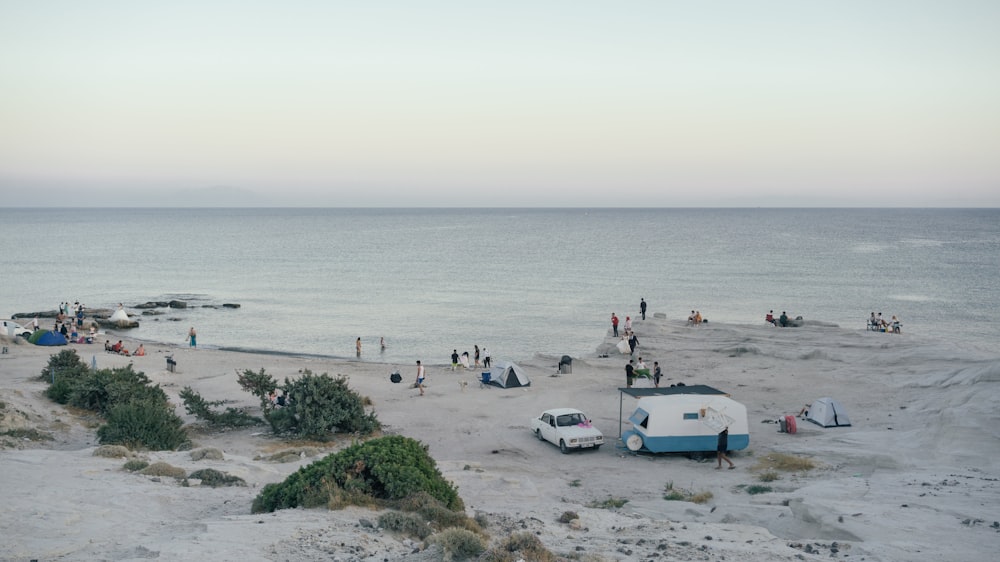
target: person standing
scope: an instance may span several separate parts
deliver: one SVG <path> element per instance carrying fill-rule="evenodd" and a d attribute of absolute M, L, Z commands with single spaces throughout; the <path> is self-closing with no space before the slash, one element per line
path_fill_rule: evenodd
<path fill-rule="evenodd" d="M 190 348 L 196 348 L 197 344 L 197 336 L 195 328 L 191 327 L 188 334 L 189 344 Z"/>
<path fill-rule="evenodd" d="M 384 337 L 380 337 L 380 348 L 383 352 L 385 350 L 386 346 L 385 342 Z"/>
<path fill-rule="evenodd" d="M 619 320 L 614 311 L 611 316 L 611 321 L 613 330 L 613 334 L 615 338 L 619 337 L 618 327 L 619 323 Z"/>
<path fill-rule="evenodd" d="M 626 364 L 625 368 L 627 388 L 632 388 L 635 376 L 633 361 L 634 360 L 630 360 L 628 364 Z"/>
<path fill-rule="evenodd" d="M 478 344 L 474 344 L 474 360 L 475 368 L 479 368 L 480 366 L 480 350 Z"/>
<path fill-rule="evenodd" d="M 491 357 L 490 353 L 484 345 L 483 350 L 483 365 L 486 369 L 491 367 Z"/>
<path fill-rule="evenodd" d="M 425 392 L 423 384 L 425 380 L 425 369 L 420 360 L 416 360 L 417 369 L 417 373 L 415 386 L 419 389 L 419 395 L 423 396 Z"/>
<path fill-rule="evenodd" d="M 726 427 L 718 434 L 717 451 L 717 456 L 718 464 L 716 470 L 721 469 L 723 459 L 729 464 L 729 469 L 734 469 L 735 467 L 734 463 L 729 458 L 726 454 L 728 447 L 728 427 Z"/>
<path fill-rule="evenodd" d="M 647 305 L 644 299 L 645 298 L 641 298 L 640 307 L 640 311 L 642 320 L 646 320 L 646 313 Z"/>
<path fill-rule="evenodd" d="M 654 366 L 653 377 L 654 387 L 658 388 L 659 384 L 662 374 L 661 368 L 656 360 L 654 362 Z"/>
<path fill-rule="evenodd" d="M 624 327 L 625 335 L 629 337 L 632 333 L 632 322 L 630 316 L 626 316 Z"/>
<path fill-rule="evenodd" d="M 356 356 L 359 357 L 361 356 L 362 348 L 362 342 L 360 337 L 358 337 L 356 341 Z"/>
<path fill-rule="evenodd" d="M 457 353 L 457 349 L 455 349 L 451 355 L 452 369 L 452 371 L 456 371 L 459 363 L 459 354 Z"/>

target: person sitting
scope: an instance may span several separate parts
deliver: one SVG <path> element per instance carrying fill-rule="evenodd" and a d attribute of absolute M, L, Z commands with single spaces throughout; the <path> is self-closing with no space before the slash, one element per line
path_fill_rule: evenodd
<path fill-rule="evenodd" d="M 106 340 L 104 345 L 105 351 L 109 353 L 113 351 L 113 347 L 109 340 Z"/>
<path fill-rule="evenodd" d="M 687 320 L 689 324 L 695 324 L 695 312 L 696 311 L 692 310 Z"/>
<path fill-rule="evenodd" d="M 116 353 L 120 353 L 122 349 L 123 345 L 122 341 L 120 339 L 116 344 L 112 345 L 111 350 L 112 352 Z"/>
<path fill-rule="evenodd" d="M 872 312 L 868 320 L 868 330 L 875 331 L 877 331 L 877 323 L 876 319 L 875 314 L 876 313 Z"/>
<path fill-rule="evenodd" d="M 140 343 L 140 344 L 133 354 L 135 356 L 145 356 L 145 350 L 143 344 Z"/>
<path fill-rule="evenodd" d="M 703 319 L 701 314 L 700 311 L 696 311 L 694 322 L 696 325 L 702 323 Z"/>
<path fill-rule="evenodd" d="M 776 326 L 776 321 L 773 314 L 773 310 L 771 310 L 767 313 L 765 317 L 765 321 L 771 324 Z"/>

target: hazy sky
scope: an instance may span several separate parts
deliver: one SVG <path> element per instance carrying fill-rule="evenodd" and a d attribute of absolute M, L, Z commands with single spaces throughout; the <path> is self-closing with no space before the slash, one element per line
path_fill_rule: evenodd
<path fill-rule="evenodd" d="M 663 1 L 281 1 L 0 1 L 0 206 L 53 205 L 593 206 L 1000 206 L 1000 0 Z"/>

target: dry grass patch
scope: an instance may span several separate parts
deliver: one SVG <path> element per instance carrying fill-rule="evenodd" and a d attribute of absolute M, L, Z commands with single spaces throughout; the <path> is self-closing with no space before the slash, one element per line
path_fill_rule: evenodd
<path fill-rule="evenodd" d="M 141 474 L 149 476 L 172 477 L 179 480 L 187 477 L 187 472 L 182 468 L 173 466 L 164 462 L 157 462 L 152 464 L 140 471 Z"/>
<path fill-rule="evenodd" d="M 751 470 L 766 472 L 780 471 L 787 472 L 799 472 L 811 470 L 819 466 L 812 459 L 781 453 L 771 453 L 767 455 L 759 458 L 757 464 L 753 466 Z"/>

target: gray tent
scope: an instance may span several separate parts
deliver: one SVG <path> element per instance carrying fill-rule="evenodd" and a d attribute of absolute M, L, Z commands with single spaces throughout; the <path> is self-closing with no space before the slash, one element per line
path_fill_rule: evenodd
<path fill-rule="evenodd" d="M 824 397 L 816 400 L 811 404 L 806 415 L 806 419 L 814 423 L 823 427 L 833 427 L 852 426 L 846 411 L 838 401 L 829 397 Z"/>
<path fill-rule="evenodd" d="M 494 361 L 491 366 L 489 383 L 502 388 L 510 388 L 530 386 L 530 381 L 524 369 L 512 362 Z"/>

